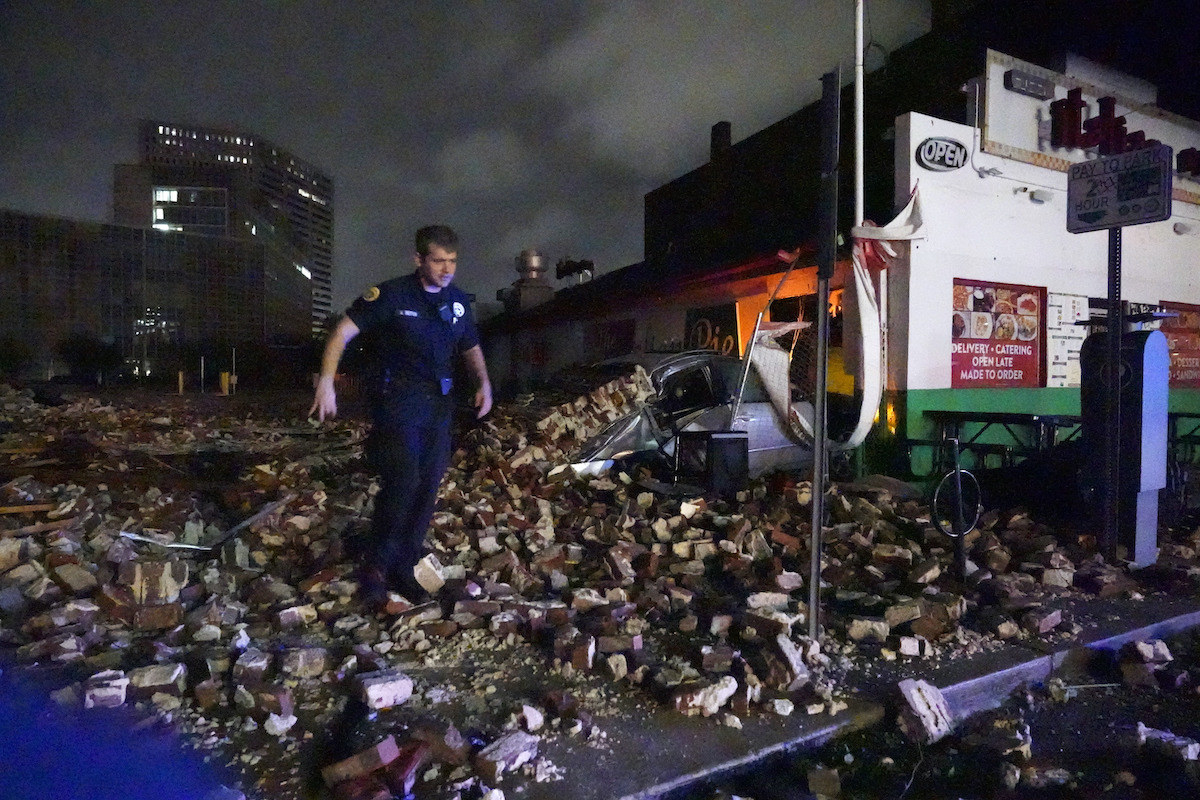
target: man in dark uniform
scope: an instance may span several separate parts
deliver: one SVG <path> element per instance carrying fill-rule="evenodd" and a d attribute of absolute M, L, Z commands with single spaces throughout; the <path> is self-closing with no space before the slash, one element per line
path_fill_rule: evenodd
<path fill-rule="evenodd" d="M 376 368 L 371 393 L 372 431 L 367 444 L 368 455 L 381 480 L 372 522 L 372 543 L 363 572 L 364 588 L 369 601 L 380 601 L 386 588 L 396 589 L 413 601 L 426 597 L 412 571 L 424 552 L 424 538 L 436 504 L 437 490 L 449 462 L 454 356 L 459 353 L 478 384 L 473 403 L 480 418 L 492 408 L 491 387 L 467 295 L 452 284 L 457 262 L 457 234 L 444 224 L 420 228 L 415 237 L 415 272 L 372 287 L 352 304 L 327 341 L 312 409 L 322 420 L 337 413 L 334 376 L 347 343 L 360 332 L 368 333 Z"/>

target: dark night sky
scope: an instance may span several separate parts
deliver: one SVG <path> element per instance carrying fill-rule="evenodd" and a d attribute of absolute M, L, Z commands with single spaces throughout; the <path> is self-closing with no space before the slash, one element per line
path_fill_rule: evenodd
<path fill-rule="evenodd" d="M 462 234 L 459 283 L 485 303 L 516 278 L 513 259 L 522 248 L 538 247 L 551 263 L 565 256 L 593 258 L 601 272 L 642 260 L 642 195 L 707 161 L 710 125 L 725 118 L 739 141 L 820 96 L 819 76 L 840 62 L 847 80 L 853 73 L 853 3 L 848 0 L 695 0 L 508 2 L 253 2 L 249 0 L 77 2 L 8 0 L 0 16 L 0 208 L 107 222 L 110 218 L 112 164 L 136 160 L 136 121 L 151 118 L 250 130 L 326 170 L 335 180 L 336 221 L 334 307 L 340 309 L 367 285 L 410 268 L 411 232 L 431 220 L 450 223 Z M 870 36 L 889 50 L 929 29 L 929 0 L 872 0 L 869 5 Z"/>

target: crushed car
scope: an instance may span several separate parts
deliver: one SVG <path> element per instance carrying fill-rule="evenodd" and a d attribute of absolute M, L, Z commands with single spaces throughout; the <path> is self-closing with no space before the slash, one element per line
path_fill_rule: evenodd
<path fill-rule="evenodd" d="M 681 433 L 742 431 L 746 434 L 750 478 L 778 470 L 800 470 L 812 468 L 813 446 L 777 413 L 755 369 L 745 371 L 743 360 L 711 351 L 692 351 L 661 356 L 647 355 L 637 361 L 648 370 L 656 397 L 628 416 L 617 419 L 583 445 L 570 466 L 580 474 L 599 474 L 617 461 L 631 460 L 656 466 L 671 474 L 679 470 L 679 442 Z M 812 405 L 800 401 L 793 405 L 807 408 L 810 418 Z M 741 385 L 741 402 L 736 402 Z"/>

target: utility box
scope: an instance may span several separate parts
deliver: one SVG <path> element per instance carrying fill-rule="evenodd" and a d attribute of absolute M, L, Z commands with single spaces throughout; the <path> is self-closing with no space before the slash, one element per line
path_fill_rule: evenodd
<path fill-rule="evenodd" d="M 1166 487 L 1169 354 L 1166 337 L 1159 331 L 1135 331 L 1122 336 L 1120 375 L 1120 457 L 1118 487 L 1118 529 L 1121 543 L 1128 548 L 1130 560 L 1137 566 L 1147 566 L 1157 561 L 1158 491 Z M 1106 382 L 1107 334 L 1103 331 L 1089 335 L 1080 350 L 1082 437 L 1088 455 L 1081 483 L 1091 489 L 1101 516 L 1106 478 L 1105 446 L 1108 390 Z"/>
<path fill-rule="evenodd" d="M 749 472 L 748 451 L 748 434 L 742 431 L 682 431 L 676 441 L 676 478 L 699 480 L 706 490 L 722 497 L 731 498 L 738 492 L 747 488 Z"/>

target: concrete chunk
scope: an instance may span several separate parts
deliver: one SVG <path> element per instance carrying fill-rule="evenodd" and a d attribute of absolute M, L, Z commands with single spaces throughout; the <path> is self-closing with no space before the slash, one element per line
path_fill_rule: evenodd
<path fill-rule="evenodd" d="M 87 679 L 84 686 L 84 707 L 88 709 L 97 707 L 108 708 L 114 708 L 123 705 L 126 699 L 129 680 L 121 670 L 108 670 L 94 675 Z"/>
<path fill-rule="evenodd" d="M 373 672 L 361 673 L 356 678 L 363 700 L 370 709 L 382 709 L 402 705 L 412 696 L 413 682 L 409 676 L 396 670 L 381 670 Z"/>
<path fill-rule="evenodd" d="M 675 697 L 675 708 L 679 711 L 690 715 L 698 713 L 706 717 L 714 714 L 737 692 L 738 684 L 733 676 L 726 675 L 714 684 L 700 687 L 688 687 L 678 692 Z"/>
<path fill-rule="evenodd" d="M 85 568 L 77 564 L 67 563 L 56 566 L 52 572 L 52 579 L 68 593 L 78 596 L 90 594 L 97 590 L 99 585 L 94 575 Z"/>
<path fill-rule="evenodd" d="M 313 678 L 320 677 L 328 667 L 328 652 L 323 648 L 294 648 L 283 653 L 280 666 L 282 672 L 300 678 Z"/>
<path fill-rule="evenodd" d="M 945 699 L 938 688 L 923 680 L 907 679 L 899 682 L 899 689 L 906 704 L 900 711 L 900 727 L 913 740 L 928 744 L 938 741 L 952 731 L 953 723 Z"/>
<path fill-rule="evenodd" d="M 431 594 L 436 594 L 445 584 L 447 579 L 445 570 L 435 555 L 429 554 L 420 560 L 414 569 L 414 576 L 421 587 Z"/>
<path fill-rule="evenodd" d="M 240 655 L 234 664 L 232 672 L 233 681 L 237 684 L 251 687 L 256 686 L 262 682 L 271 662 L 271 655 L 255 648 L 250 648 Z"/>
<path fill-rule="evenodd" d="M 155 693 L 163 693 L 178 697 L 182 695 L 186 684 L 187 670 L 185 664 L 175 663 L 160 664 L 134 669 L 128 672 L 129 685 L 135 697 L 142 699 L 148 698 Z"/>
<path fill-rule="evenodd" d="M 536 757 L 540 738 L 522 731 L 514 731 L 499 738 L 476 755 L 474 761 L 475 766 L 481 777 L 487 784 L 495 784 L 505 772 L 511 772 Z"/>
<path fill-rule="evenodd" d="M 872 642 L 881 644 L 886 642 L 890 632 L 890 627 L 884 619 L 860 617 L 854 617 L 849 624 L 847 634 L 851 640 L 859 642 Z"/>
<path fill-rule="evenodd" d="M 1186 737 L 1179 736 L 1171 732 L 1146 727 L 1143 722 L 1138 722 L 1137 729 L 1137 738 L 1139 746 L 1145 747 L 1149 744 L 1160 748 L 1186 761 L 1195 761 L 1200 759 L 1200 742 Z"/>

